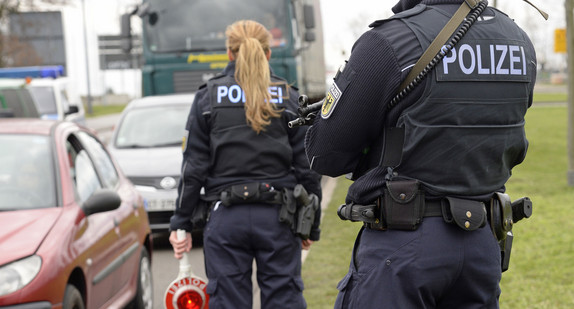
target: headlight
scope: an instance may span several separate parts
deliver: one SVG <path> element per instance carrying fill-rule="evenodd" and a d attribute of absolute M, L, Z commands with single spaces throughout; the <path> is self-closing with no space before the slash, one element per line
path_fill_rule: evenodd
<path fill-rule="evenodd" d="M 20 289 L 32 281 L 40 270 L 42 262 L 40 256 L 34 255 L 0 267 L 0 296 L 7 295 Z"/>

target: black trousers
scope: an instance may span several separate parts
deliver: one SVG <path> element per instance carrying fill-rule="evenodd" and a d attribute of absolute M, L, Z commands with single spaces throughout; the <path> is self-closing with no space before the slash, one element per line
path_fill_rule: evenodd
<path fill-rule="evenodd" d="M 357 238 L 348 274 L 338 284 L 339 293 L 334 308 L 367 308 L 462 308 L 469 309 L 476 308 L 498 308 L 498 300 L 500 293 L 499 283 L 501 278 L 501 260 L 499 246 L 488 225 L 472 232 L 465 231 L 453 224 L 446 224 L 441 217 L 426 217 L 416 231 L 389 230 L 385 231 L 362 229 Z"/>
<path fill-rule="evenodd" d="M 257 204 L 251 205 L 234 205 L 227 207 L 220 204 L 215 206 L 204 231 L 204 252 L 208 282 L 207 291 L 210 297 L 209 304 L 209 309 L 232 308 L 237 309 L 252 308 L 252 266 L 255 259 L 257 271 L 257 281 L 261 294 L 261 309 L 287 308 L 291 309 L 306 308 L 306 303 L 303 297 L 303 283 L 301 277 L 301 239 L 294 235 L 288 226 L 278 221 L 280 206 L 276 205 Z"/>

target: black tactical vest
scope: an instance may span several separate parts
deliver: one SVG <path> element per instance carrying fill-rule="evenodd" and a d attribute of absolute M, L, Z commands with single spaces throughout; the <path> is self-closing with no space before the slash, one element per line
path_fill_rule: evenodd
<path fill-rule="evenodd" d="M 401 164 L 394 169 L 400 175 L 421 180 L 430 194 L 479 195 L 500 190 L 509 178 L 513 167 L 523 161 L 528 144 L 524 129 L 524 116 L 528 107 L 536 69 L 534 48 L 522 30 L 502 12 L 492 9 L 493 18 L 477 21 L 464 37 L 427 77 L 430 81 L 418 101 L 403 111 L 396 126 L 406 129 Z M 435 7 L 427 7 L 418 15 L 401 18 L 415 34 L 425 50 L 434 38 L 450 18 L 449 14 Z"/>
<path fill-rule="evenodd" d="M 216 178 L 261 179 L 270 179 L 282 177 L 288 174 L 292 165 L 292 149 L 289 142 L 287 130 L 287 123 L 284 117 L 278 118 L 272 118 L 271 123 L 266 129 L 258 134 L 247 124 L 244 107 L 244 93 L 235 80 L 233 76 L 222 75 L 209 81 L 207 85 L 212 109 L 211 116 L 210 148 L 212 156 L 210 164 L 212 168 L 210 175 Z M 272 96 L 271 102 L 279 107 L 289 99 L 285 82 L 275 80 L 269 90 Z"/>

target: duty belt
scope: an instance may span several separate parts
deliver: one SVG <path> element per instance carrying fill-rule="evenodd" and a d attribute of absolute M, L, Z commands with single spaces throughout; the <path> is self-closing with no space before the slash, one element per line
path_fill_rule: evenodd
<path fill-rule="evenodd" d="M 379 206 L 376 204 L 365 205 L 353 204 L 342 204 L 337 212 L 341 220 L 349 220 L 353 222 L 361 221 L 368 224 L 373 223 L 378 223 L 377 220 L 379 220 L 376 215 L 379 211 Z M 425 203 L 425 209 L 423 217 L 439 217 L 443 216 L 441 200 L 426 200 Z"/>
<path fill-rule="evenodd" d="M 455 223 L 465 229 L 471 231 L 481 227 L 485 226 L 487 216 L 485 204 L 482 202 L 449 197 L 437 200 L 425 200 L 424 204 L 424 209 L 420 218 L 429 217 L 442 217 L 447 223 Z M 381 213 L 381 199 L 377 199 L 377 204 L 364 205 L 352 204 L 341 205 L 337 212 L 341 220 L 360 221 L 364 222 L 366 228 L 378 230 L 387 230 L 387 224 L 386 219 Z"/>

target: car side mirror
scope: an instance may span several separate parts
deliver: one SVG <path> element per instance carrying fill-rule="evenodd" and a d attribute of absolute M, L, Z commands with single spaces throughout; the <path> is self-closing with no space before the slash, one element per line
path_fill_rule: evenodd
<path fill-rule="evenodd" d="M 70 105 L 68 111 L 67 110 L 66 115 L 72 114 L 79 113 L 79 107 L 76 105 Z"/>
<path fill-rule="evenodd" d="M 84 202 L 82 208 L 86 216 L 96 213 L 100 213 L 117 209 L 121 204 L 121 199 L 118 193 L 112 190 L 107 189 L 103 189 L 97 191 Z"/>

